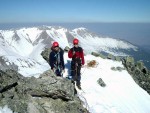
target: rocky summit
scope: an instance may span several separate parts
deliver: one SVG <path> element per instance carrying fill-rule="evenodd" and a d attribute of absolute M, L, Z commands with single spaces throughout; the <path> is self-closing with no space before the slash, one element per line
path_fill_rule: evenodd
<path fill-rule="evenodd" d="M 51 72 L 51 70 L 46 71 L 45 73 L 41 74 L 39 78 L 30 77 L 24 77 L 20 74 L 17 72 L 13 70 L 6 70 L 4 71 L 0 70 L 0 106 L 3 106 L 8 105 L 8 106 L 13 112 L 22 113 L 87 113 L 88 111 L 83 107 L 82 103 L 78 97 L 74 94 L 74 86 L 71 82 L 70 80 L 54 76 L 53 72 Z"/>

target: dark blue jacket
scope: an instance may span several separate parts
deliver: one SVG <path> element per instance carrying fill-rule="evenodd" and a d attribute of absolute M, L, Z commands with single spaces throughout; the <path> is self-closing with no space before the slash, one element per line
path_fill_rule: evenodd
<path fill-rule="evenodd" d="M 65 69 L 64 62 L 64 57 L 63 59 L 64 52 L 60 47 L 58 52 L 56 52 L 56 51 L 52 49 L 51 53 L 50 51 L 49 59 L 49 63 L 51 67 L 51 69 L 56 68 L 55 66 L 59 66 L 63 69 Z M 60 57 L 60 60 L 58 60 L 58 57 Z"/>

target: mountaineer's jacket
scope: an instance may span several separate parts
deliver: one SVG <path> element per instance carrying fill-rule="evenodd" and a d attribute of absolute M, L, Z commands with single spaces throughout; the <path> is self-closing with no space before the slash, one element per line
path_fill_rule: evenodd
<path fill-rule="evenodd" d="M 74 47 L 70 49 L 68 53 L 68 57 L 71 58 L 73 59 L 71 60 L 77 59 L 75 58 L 80 58 L 81 60 L 82 65 L 84 65 L 85 61 L 84 60 L 84 56 L 83 49 L 80 47 Z M 73 52 L 75 52 L 74 56 L 73 53 Z"/>

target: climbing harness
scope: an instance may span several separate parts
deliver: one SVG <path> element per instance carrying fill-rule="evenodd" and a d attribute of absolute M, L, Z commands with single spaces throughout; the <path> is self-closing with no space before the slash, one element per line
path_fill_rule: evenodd
<path fill-rule="evenodd" d="M 60 56 L 59 52 L 57 52 L 54 57 L 56 57 L 56 62 L 54 63 L 55 71 L 53 71 L 57 74 L 55 75 L 60 74 L 60 76 L 64 75 L 62 73 L 62 68 L 60 64 Z"/>

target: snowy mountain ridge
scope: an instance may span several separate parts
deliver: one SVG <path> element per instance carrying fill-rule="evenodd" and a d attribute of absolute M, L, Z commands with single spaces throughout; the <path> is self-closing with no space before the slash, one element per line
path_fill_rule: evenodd
<path fill-rule="evenodd" d="M 98 49 L 94 49 L 94 48 L 98 48 L 102 50 L 106 50 L 107 49 L 109 53 L 111 49 L 111 48 L 118 49 L 132 49 L 136 50 L 137 48 L 137 47 L 127 42 L 121 40 L 110 38 L 106 37 L 108 38 L 99 37 L 99 36 L 92 33 L 85 28 L 77 28 L 71 31 L 65 28 L 61 27 L 44 26 L 42 27 L 24 28 L 19 29 L 15 30 L 1 30 L 0 33 L 0 37 L 6 42 L 10 45 L 12 46 L 20 52 L 17 48 L 24 49 L 27 47 L 28 51 L 24 50 L 23 50 L 26 56 L 27 55 L 31 53 L 33 49 L 33 45 L 34 46 L 42 42 L 45 44 L 50 46 L 51 45 L 51 41 L 56 41 L 61 42 L 60 45 L 61 46 L 64 48 L 66 46 L 68 46 L 69 43 L 72 43 L 73 38 L 76 37 L 80 40 L 82 46 L 83 46 L 88 44 L 89 46 L 93 45 L 95 46 L 91 49 L 96 50 Z M 49 41 L 48 43 L 42 41 Z M 23 45 L 27 45 L 28 43 L 28 47 Z M 16 45 L 19 44 L 21 45 Z M 64 45 L 65 43 L 66 45 Z M 85 49 L 86 51 L 86 48 Z"/>

